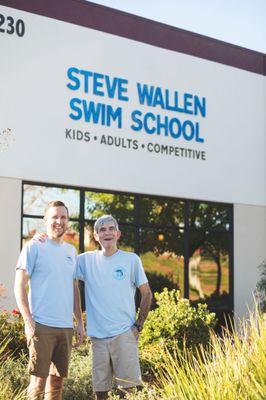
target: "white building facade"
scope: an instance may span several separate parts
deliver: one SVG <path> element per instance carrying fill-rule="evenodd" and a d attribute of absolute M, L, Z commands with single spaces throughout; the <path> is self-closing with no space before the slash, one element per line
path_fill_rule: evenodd
<path fill-rule="evenodd" d="M 93 223 L 98 216 L 106 212 L 114 214 L 120 222 L 122 234 L 121 247 L 139 253 L 154 290 L 159 290 L 164 286 L 180 288 L 181 294 L 194 302 L 205 301 L 218 313 L 244 315 L 253 302 L 253 293 L 259 277 L 258 265 L 266 258 L 265 113 L 266 100 L 265 55 L 84 1 L 67 0 L 63 8 L 54 1 L 0 1 L 0 12 L 3 21 L 0 33 L 1 60 L 0 67 L 1 106 L 0 125 L 0 152 L 1 308 L 14 307 L 13 285 L 14 269 L 22 244 L 43 228 L 42 221 L 43 210 L 48 200 L 61 199 L 70 207 L 70 229 L 66 238 L 81 252 L 95 248 L 91 234 Z"/>

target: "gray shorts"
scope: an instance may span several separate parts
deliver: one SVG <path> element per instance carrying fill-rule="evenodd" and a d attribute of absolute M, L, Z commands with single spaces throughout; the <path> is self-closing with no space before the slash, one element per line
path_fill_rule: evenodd
<path fill-rule="evenodd" d="M 92 359 L 93 363 L 92 376 L 93 389 L 95 392 L 108 391 L 111 389 L 113 379 L 116 386 L 120 386 L 126 388 L 133 387 L 142 384 L 138 352 L 138 342 L 131 329 L 121 334 L 114 337 L 103 339 L 91 338 L 92 344 Z"/>

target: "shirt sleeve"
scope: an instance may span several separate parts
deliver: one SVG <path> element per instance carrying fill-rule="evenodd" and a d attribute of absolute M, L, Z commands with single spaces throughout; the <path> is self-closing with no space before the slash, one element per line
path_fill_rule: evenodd
<path fill-rule="evenodd" d="M 38 253 L 38 248 L 37 243 L 27 243 L 23 248 L 21 252 L 17 263 L 16 268 L 17 269 L 25 270 L 29 276 L 31 276 L 35 267 Z"/>
<path fill-rule="evenodd" d="M 144 269 L 142 263 L 142 262 L 139 256 L 135 255 L 134 268 L 134 276 L 135 280 L 134 282 L 136 287 L 138 287 L 148 282 L 148 280 L 144 271 Z"/>
<path fill-rule="evenodd" d="M 85 259 L 84 255 L 78 255 L 77 258 L 77 263 L 76 268 L 75 279 L 81 280 L 84 281 L 85 279 Z"/>

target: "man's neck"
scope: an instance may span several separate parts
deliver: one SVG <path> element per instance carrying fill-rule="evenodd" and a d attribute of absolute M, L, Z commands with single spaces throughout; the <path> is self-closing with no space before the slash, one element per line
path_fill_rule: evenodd
<path fill-rule="evenodd" d="M 47 234 L 48 238 L 58 244 L 62 244 L 64 242 L 63 237 L 54 237 L 48 234 L 48 236 Z"/>
<path fill-rule="evenodd" d="M 104 249 L 103 247 L 102 250 L 103 255 L 109 257 L 116 253 L 118 250 L 119 249 L 115 246 L 116 247 L 106 248 Z"/>

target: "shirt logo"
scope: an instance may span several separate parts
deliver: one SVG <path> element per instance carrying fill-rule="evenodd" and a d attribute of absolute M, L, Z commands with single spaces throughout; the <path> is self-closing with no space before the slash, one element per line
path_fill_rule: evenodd
<path fill-rule="evenodd" d="M 113 275 L 113 277 L 117 280 L 124 280 L 126 276 L 126 272 L 124 267 L 118 267 L 114 270 Z"/>

